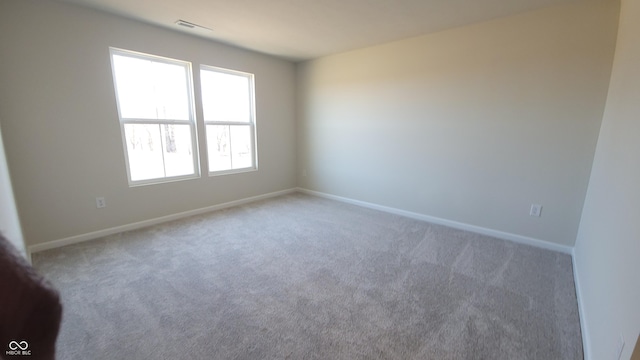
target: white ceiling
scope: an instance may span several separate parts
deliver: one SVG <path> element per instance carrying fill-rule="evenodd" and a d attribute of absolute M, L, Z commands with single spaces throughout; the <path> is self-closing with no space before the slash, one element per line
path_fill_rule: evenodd
<path fill-rule="evenodd" d="M 214 30 L 210 32 L 189 30 L 189 33 L 295 61 L 304 60 L 420 35 L 548 6 L 585 0 L 57 0 L 63 2 L 86 6 L 180 31 L 188 31 L 174 23 L 179 18 Z"/>

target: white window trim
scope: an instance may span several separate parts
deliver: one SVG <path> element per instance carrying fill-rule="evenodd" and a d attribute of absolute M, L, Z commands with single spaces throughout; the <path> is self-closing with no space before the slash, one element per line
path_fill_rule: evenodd
<path fill-rule="evenodd" d="M 247 77 L 249 80 L 249 95 L 250 107 L 249 111 L 250 115 L 250 122 L 216 121 L 204 120 L 204 113 L 203 116 L 204 130 L 206 133 L 206 125 L 236 125 L 249 126 L 250 128 L 252 160 L 252 165 L 249 167 L 235 169 L 211 171 L 209 168 L 209 162 L 206 163 L 209 177 L 257 171 L 258 167 L 257 136 L 255 101 L 255 74 L 234 70 L 202 64 L 200 66 L 200 70 L 212 71 Z M 207 142 L 207 155 L 209 145 Z M 202 92 L 201 87 L 198 91 Z"/>
<path fill-rule="evenodd" d="M 193 78 L 192 64 L 190 62 L 128 50 L 110 47 L 110 56 L 113 82 L 120 126 L 128 183 L 130 187 L 158 184 L 200 178 L 200 162 L 195 110 Z M 138 58 L 147 60 L 152 59 L 155 61 L 182 66 L 186 66 L 186 82 L 189 107 L 189 120 L 153 119 L 127 118 L 123 118 L 121 114 L 115 70 L 113 63 L 113 59 L 114 55 L 119 55 Z M 190 125 L 192 152 L 192 157 L 194 169 L 194 174 L 166 177 L 133 181 L 131 177 L 131 172 L 126 138 L 125 133 L 125 124 L 169 124 Z"/>

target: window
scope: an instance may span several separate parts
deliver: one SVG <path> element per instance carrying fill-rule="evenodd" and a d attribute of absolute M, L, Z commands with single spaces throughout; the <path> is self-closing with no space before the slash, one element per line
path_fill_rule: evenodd
<path fill-rule="evenodd" d="M 119 49 L 110 48 L 115 91 L 130 186 L 193 178 L 198 177 L 200 173 L 191 63 L 179 60 L 171 59 Z M 200 70 L 203 119 L 198 119 L 205 126 L 209 175 L 218 175 L 248 171 L 257 169 L 254 93 L 254 75 L 248 73 L 202 65 Z"/>
<path fill-rule="evenodd" d="M 206 132 L 209 174 L 215 175 L 256 169 L 255 136 L 254 85 L 254 76 L 251 74 L 207 66 L 201 66 L 200 73 L 204 121 Z"/>
<path fill-rule="evenodd" d="M 199 176 L 199 171 L 191 73 L 191 65 L 187 62 L 111 48 L 112 67 L 121 128 L 126 158 L 129 183 L 133 185 L 160 182 Z"/>

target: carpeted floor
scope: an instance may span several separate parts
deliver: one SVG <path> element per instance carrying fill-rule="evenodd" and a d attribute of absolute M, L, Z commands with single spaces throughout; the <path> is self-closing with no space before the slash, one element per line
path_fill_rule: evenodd
<path fill-rule="evenodd" d="M 58 359 L 510 359 L 582 359 L 582 345 L 570 256 L 311 196 L 294 194 L 32 255 L 35 266 L 60 289 L 64 305 L 64 317 L 58 344 Z"/>

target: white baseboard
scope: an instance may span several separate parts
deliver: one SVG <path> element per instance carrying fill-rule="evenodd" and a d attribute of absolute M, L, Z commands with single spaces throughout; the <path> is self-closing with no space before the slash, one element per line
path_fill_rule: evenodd
<path fill-rule="evenodd" d="M 160 217 L 133 223 L 92 232 L 61 239 L 46 242 L 30 246 L 27 248 L 29 261 L 31 258 L 31 254 L 38 252 L 61 247 L 91 240 L 127 231 L 134 230 L 170 221 L 236 206 L 291 193 L 296 192 L 296 188 L 283 190 L 246 198 L 206 207 Z"/>
<path fill-rule="evenodd" d="M 572 254 L 572 247 L 567 246 L 529 237 L 472 225 L 431 216 L 399 209 L 362 201 L 302 188 L 297 188 L 298 191 L 307 194 L 343 202 L 364 207 L 411 218 L 436 224 L 489 236 L 501 239 L 536 247 L 568 254 Z"/>
<path fill-rule="evenodd" d="M 585 320 L 585 311 L 584 304 L 582 300 L 581 282 L 580 281 L 579 274 L 577 266 L 575 252 L 575 247 L 572 252 L 572 260 L 574 279 L 574 284 L 576 292 L 576 296 L 578 305 L 578 311 L 580 320 L 581 332 L 583 348 L 583 356 L 584 360 L 591 360 L 591 349 L 589 341 L 589 330 L 587 324 Z"/>
<path fill-rule="evenodd" d="M 506 240 L 573 255 L 573 248 L 568 246 L 553 243 L 538 239 L 449 220 L 372 203 L 302 188 L 292 188 L 215 205 L 128 224 L 47 242 L 33 245 L 27 247 L 27 256 L 29 260 L 32 253 L 43 251 L 82 242 L 118 233 L 142 228 L 191 216 L 227 208 L 295 192 L 299 192 L 381 211 L 458 229 L 494 237 Z"/>

